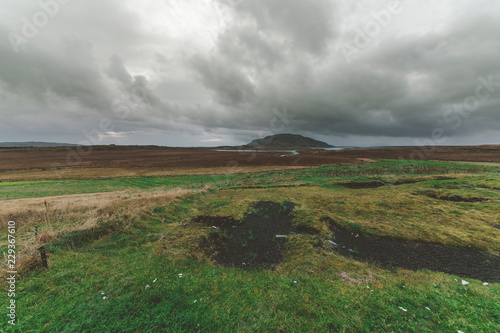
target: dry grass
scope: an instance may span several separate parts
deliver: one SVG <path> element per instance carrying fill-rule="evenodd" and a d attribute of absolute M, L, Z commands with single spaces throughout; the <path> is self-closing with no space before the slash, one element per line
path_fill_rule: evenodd
<path fill-rule="evenodd" d="M 351 275 L 344 271 L 343 271 L 338 274 L 342 279 L 344 281 L 350 284 L 365 284 L 370 283 L 374 281 L 374 274 L 372 271 L 368 271 L 368 276 L 363 278 L 355 278 L 351 276 Z"/>
<path fill-rule="evenodd" d="M 172 203 L 176 198 L 186 196 L 196 192 L 192 190 L 174 189 L 167 191 L 143 192 L 120 191 L 116 192 L 73 195 L 28 199 L 9 200 L 0 202 L 0 217 L 2 221 L 16 220 L 17 248 L 27 247 L 22 253 L 18 253 L 18 257 L 30 252 L 51 241 L 59 234 L 71 231 L 91 229 L 97 225 L 98 221 L 108 219 L 117 214 L 130 218 L 148 213 L 150 207 Z M 28 240 L 32 234 L 35 226 L 40 226 L 40 231 L 26 247 Z M 16 269 L 21 270 L 24 265 L 30 266 L 31 259 L 26 257 Z M 0 230 L 6 229 L 8 224 L 4 223 L 0 226 Z M 36 257 L 36 253 L 30 257 Z M 4 264 L 5 258 L 0 265 Z"/>
<path fill-rule="evenodd" d="M 178 198 L 209 190 L 208 187 L 200 191 L 177 189 L 166 191 L 144 192 L 138 191 L 134 192 L 120 191 L 116 192 L 72 195 L 31 199 L 23 199 L 4 201 L 0 202 L 0 217 L 3 221 L 16 220 L 16 234 L 20 236 L 16 237 L 17 257 L 22 259 L 16 262 L 16 271 L 21 273 L 41 267 L 40 255 L 38 251 L 31 253 L 42 246 L 54 240 L 60 234 L 76 231 L 88 230 L 97 227 L 98 222 L 115 218 L 136 219 L 143 220 L 152 207 L 167 205 Z M 0 280 L 4 279 L 9 269 L 5 266 L 0 268 Z M 41 226 L 38 235 L 29 240 L 33 233 L 35 226 Z M 5 251 L 0 266 L 4 265 L 8 262 Z M 0 230 L 5 229 L 7 224 L 0 225 Z M 125 231 L 128 226 L 123 226 Z M 2 245 L 7 245 L 5 241 Z"/>
<path fill-rule="evenodd" d="M 240 166 L 236 167 L 185 168 L 185 167 L 174 168 L 84 168 L 70 168 L 59 170 L 43 170 L 39 169 L 17 170 L 0 171 L 0 181 L 33 181 L 48 180 L 71 179 L 108 178 L 141 177 L 149 177 L 158 176 L 156 177 L 183 175 L 203 175 L 207 174 L 214 175 L 222 175 L 230 173 L 248 173 L 270 171 L 292 169 L 296 169 L 311 168 L 311 166 Z"/>

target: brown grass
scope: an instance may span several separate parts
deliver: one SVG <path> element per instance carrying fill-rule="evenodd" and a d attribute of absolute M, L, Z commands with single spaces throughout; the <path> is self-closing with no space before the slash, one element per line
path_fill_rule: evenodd
<path fill-rule="evenodd" d="M 0 171 L 0 181 L 28 181 L 47 180 L 70 179 L 107 178 L 142 177 L 188 175 L 202 175 L 206 174 L 217 175 L 223 175 L 229 173 L 245 173 L 292 169 L 309 168 L 306 166 L 240 166 L 233 168 L 225 167 L 195 168 L 183 167 L 161 168 L 109 168 L 105 167 L 101 168 L 67 168 L 60 170 L 44 170 L 38 169 L 16 170 Z"/>
<path fill-rule="evenodd" d="M 0 217 L 2 221 L 16 220 L 17 234 L 22 235 L 19 239 L 28 239 L 36 226 L 43 226 L 34 244 L 40 246 L 52 240 L 59 233 L 74 230 L 82 230 L 89 229 L 95 226 L 99 220 L 109 218 L 114 212 L 119 210 L 123 214 L 130 216 L 147 213 L 149 207 L 156 205 L 169 203 L 177 198 L 195 193 L 196 191 L 180 189 L 149 192 L 137 191 L 121 191 L 102 193 L 84 194 L 37 198 L 0 201 Z M 6 230 L 7 223 L 0 225 L 0 230 Z M 18 246 L 23 245 L 18 242 Z"/>
<path fill-rule="evenodd" d="M 230 172 L 249 172 L 310 167 L 331 164 L 353 164 L 372 163 L 379 159 L 419 159 L 443 161 L 500 162 L 500 145 L 466 146 L 387 148 L 360 148 L 332 151 L 317 149 L 301 150 L 298 155 L 289 155 L 282 157 L 283 152 L 269 151 L 250 152 L 217 151 L 212 149 L 155 147 L 145 146 L 97 146 L 90 148 L 90 154 L 83 156 L 77 154 L 76 148 L 32 148 L 0 149 L 0 181 L 40 180 L 88 178 L 105 178 L 202 174 L 222 174 Z"/>
<path fill-rule="evenodd" d="M 343 271 L 338 274 L 341 278 L 344 281 L 350 284 L 365 284 L 374 281 L 374 276 L 373 272 L 369 271 L 368 272 L 368 277 L 360 278 L 355 278 L 350 275 L 347 272 Z"/>
<path fill-rule="evenodd" d="M 17 258 L 24 257 L 16 263 L 16 271 L 23 272 L 41 267 L 40 253 L 37 251 L 30 255 L 26 255 L 55 239 L 58 235 L 72 231 L 92 229 L 97 226 L 98 221 L 119 217 L 131 220 L 135 218 L 144 218 L 152 207 L 169 204 L 177 198 L 205 191 L 210 188 L 206 188 L 200 191 L 176 189 L 166 191 L 144 192 L 119 191 L 115 192 L 73 195 L 54 197 L 0 201 L 0 216 L 2 221 L 16 220 L 16 234 L 20 235 L 16 240 Z M 37 236 L 28 241 L 33 232 L 35 226 L 43 226 Z M 8 268 L 3 266 L 0 270 L 0 280 L 4 279 Z M 0 262 L 0 267 L 8 262 L 4 253 L 4 257 Z M 0 226 L 0 230 L 6 229 L 6 223 Z"/>

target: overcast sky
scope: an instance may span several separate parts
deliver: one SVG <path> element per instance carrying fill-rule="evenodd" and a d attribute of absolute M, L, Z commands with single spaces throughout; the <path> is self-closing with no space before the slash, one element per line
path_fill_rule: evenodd
<path fill-rule="evenodd" d="M 334 145 L 500 144 L 500 0 L 389 1 L 357 0 L 98 0 L 3 0 L 0 11 L 0 141 L 46 141 L 103 144 L 151 144 L 177 146 L 208 146 L 245 143 L 256 138 L 278 133 L 296 133 L 322 140 Z"/>

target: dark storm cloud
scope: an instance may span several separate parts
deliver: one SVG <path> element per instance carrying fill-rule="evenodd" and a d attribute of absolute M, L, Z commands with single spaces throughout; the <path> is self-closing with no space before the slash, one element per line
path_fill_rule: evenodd
<path fill-rule="evenodd" d="M 242 2 L 236 8 L 244 22 L 248 20 L 250 25 L 254 27 L 257 32 L 266 35 L 271 38 L 274 34 L 277 42 L 281 41 L 282 45 L 286 43 L 293 48 L 302 49 L 314 54 L 323 52 L 327 47 L 330 40 L 334 37 L 335 33 L 332 22 L 335 14 L 333 3 L 327 0 L 307 1 L 269 0 L 260 0 L 256 1 L 246 1 Z"/>
<path fill-rule="evenodd" d="M 91 51 L 91 45 L 82 39 L 62 40 L 54 49 L 38 49 L 34 52 L 15 54 L 7 43 L 0 43 L 0 59 L 2 59 L 0 69 L 0 79 L 5 83 L 8 90 L 38 99 L 42 106 L 48 102 L 44 96 L 48 91 L 64 99 L 75 99 L 88 108 L 96 110 L 102 110 L 107 108 L 111 105 L 106 86 L 102 80 L 99 66 Z"/>
<path fill-rule="evenodd" d="M 500 30 L 500 11 L 484 8 L 480 10 L 473 3 L 465 4 L 460 13 L 454 12 L 442 30 L 423 33 L 391 34 L 380 37 L 375 46 L 360 50 L 360 56 L 354 63 L 348 63 L 336 49 L 340 44 L 335 20 L 342 20 L 331 3 L 315 2 L 316 7 L 300 6 L 289 6 L 285 13 L 278 11 L 279 1 L 242 5 L 236 9 L 237 20 L 219 38 L 216 51 L 202 60 L 196 59 L 195 66 L 207 87 L 213 90 L 216 96 L 238 96 L 222 100 L 238 105 L 252 104 L 257 119 L 271 109 L 262 109 L 262 102 L 286 104 L 297 120 L 291 123 L 289 130 L 336 135 L 355 135 L 409 137 L 426 137 L 437 127 L 445 128 L 449 136 L 471 134 L 486 128 L 493 129 L 499 125 L 500 117 L 498 112 L 500 93 L 500 44 L 496 32 Z M 497 91 L 491 91 L 487 101 L 480 101 L 473 115 L 455 111 L 469 97 L 475 97 L 476 88 L 480 85 L 479 77 L 487 78 L 491 74 Z M 266 126 L 266 118 L 262 116 L 255 126 Z M 498 3 L 486 2 L 499 10 Z M 456 129 L 457 117 L 461 117 L 461 124 Z M 392 22 L 396 28 L 405 22 Z"/>
<path fill-rule="evenodd" d="M 63 141 L 80 141 L 82 131 L 96 128 L 103 118 L 111 119 L 115 138 L 132 137 L 127 143 L 134 143 L 133 134 L 142 133 L 141 142 L 181 145 L 185 142 L 195 144 L 204 138 L 234 143 L 278 131 L 315 134 L 332 141 L 354 139 L 356 144 L 369 144 L 377 138 L 390 145 L 390 138 L 401 138 L 410 142 L 415 138 L 428 138 L 435 129 L 440 128 L 457 142 L 472 137 L 473 143 L 487 141 L 498 142 L 500 123 L 500 38 L 500 3 L 496 1 L 401 1 L 394 4 L 384 1 L 317 0 L 313 1 L 276 0 L 235 1 L 231 0 L 187 1 L 174 0 L 139 3 L 132 1 L 71 2 L 63 6 L 17 54 L 12 46 L 12 32 L 20 34 L 26 21 L 42 9 L 37 2 L 22 0 L 8 5 L 0 14 L 0 121 L 4 135 L 17 135 L 49 132 Z M 366 45 L 356 44 L 365 38 Z M 175 141 L 169 143 L 154 137 Z"/>
<path fill-rule="evenodd" d="M 155 94 L 150 88 L 150 84 L 146 76 L 138 75 L 132 77 L 126 68 L 121 58 L 114 54 L 111 58 L 107 73 L 109 77 L 118 81 L 125 94 L 137 100 L 138 99 L 143 103 L 152 107 L 160 109 L 166 109 L 166 105 Z"/>

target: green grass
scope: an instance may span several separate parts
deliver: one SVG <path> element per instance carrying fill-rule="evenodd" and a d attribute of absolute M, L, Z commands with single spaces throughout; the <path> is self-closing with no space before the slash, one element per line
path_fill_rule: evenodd
<path fill-rule="evenodd" d="M 71 249 L 61 245 L 50 246 L 50 271 L 39 270 L 25 275 L 18 285 L 18 325 L 11 332 L 157 332 L 226 332 L 249 331 L 266 332 L 275 331 L 322 332 L 329 330 L 345 332 L 401 331 L 410 332 L 454 332 L 458 331 L 492 332 L 500 330 L 500 284 L 484 286 L 478 281 L 468 280 L 472 284 L 465 286 L 451 276 L 429 272 L 386 271 L 330 254 L 321 260 L 299 241 L 289 243 L 290 252 L 289 265 L 294 266 L 300 263 L 300 268 L 276 271 L 247 271 L 213 266 L 203 262 L 158 256 L 152 256 L 157 238 L 150 233 L 161 231 L 164 227 L 145 224 L 123 233 L 116 233 Z M 369 271 L 375 274 L 373 281 L 359 284 L 348 283 L 338 276 L 338 271 L 349 271 L 351 276 L 366 277 Z"/>
<path fill-rule="evenodd" d="M 161 178 L 156 177 L 105 179 L 71 180 L 52 181 L 14 182 L 0 182 L 0 200 L 4 200 L 24 198 L 30 198 L 50 196 L 78 194 L 116 191 L 127 190 L 142 190 L 177 187 L 184 187 L 197 188 L 202 187 L 213 179 L 209 176 L 174 176 Z"/>
<path fill-rule="evenodd" d="M 210 176 L 188 176 L 42 182 L 0 183 L 0 198 L 7 199 L 134 189 L 149 191 L 173 187 L 200 188 L 206 184 L 213 184 L 213 190 L 165 203 L 141 208 L 149 214 L 128 215 L 117 211 L 112 215 L 105 215 L 95 227 L 89 230 L 71 231 L 59 236 L 47 246 L 50 270 L 35 268 L 19 272 L 16 300 L 18 321 L 12 328 L 4 317 L 0 325 L 0 331 L 13 332 L 363 332 L 500 332 L 500 284 L 483 285 L 481 280 L 465 279 L 471 284 L 462 286 L 460 277 L 428 271 L 385 270 L 370 264 L 358 262 L 324 250 L 318 245 L 330 232 L 325 221 L 333 220 L 357 233 L 434 242 L 454 246 L 470 246 L 494 253 L 500 252 L 500 230 L 493 228 L 499 221 L 500 175 L 495 166 L 411 161 L 413 173 L 404 172 L 399 161 L 383 161 L 364 165 L 330 166 L 308 169 L 236 174 L 214 179 Z M 285 210 L 287 200 L 295 203 L 293 225 L 311 231 L 309 235 L 289 237 L 283 262 L 273 270 L 248 271 L 217 266 L 211 263 L 210 256 L 202 256 L 197 244 L 210 236 L 210 229 L 199 226 L 181 227 L 182 223 L 200 215 L 243 217 L 253 203 L 262 200 L 278 201 Z M 352 190 L 336 185 L 341 182 L 381 180 L 388 183 L 400 179 L 419 180 L 415 183 L 369 189 Z M 484 197 L 492 200 L 481 203 L 449 202 L 428 197 L 431 192 L 439 196 L 457 194 L 466 197 Z M 0 294 L 0 303 L 5 310 L 8 300 L 6 292 Z M 243 188 L 249 186 L 284 185 L 292 186 L 273 188 Z"/>
<path fill-rule="evenodd" d="M 408 161 L 403 162 L 391 160 L 361 165 L 330 165 L 307 169 L 261 172 L 250 174 L 243 174 L 233 173 L 222 175 L 196 175 L 161 177 L 152 177 L 74 180 L 44 181 L 0 182 L 0 200 L 89 193 L 118 191 L 123 190 L 139 190 L 158 189 L 168 187 L 182 187 L 199 188 L 209 184 L 221 188 L 236 186 L 266 186 L 306 184 L 315 184 L 334 189 L 342 188 L 335 183 L 349 181 L 364 181 L 377 180 L 390 181 L 402 176 L 410 177 L 429 175 L 470 173 L 488 175 L 492 175 L 496 182 L 496 186 L 500 187 L 498 179 L 498 168 L 494 166 L 472 165 L 444 162 Z"/>

